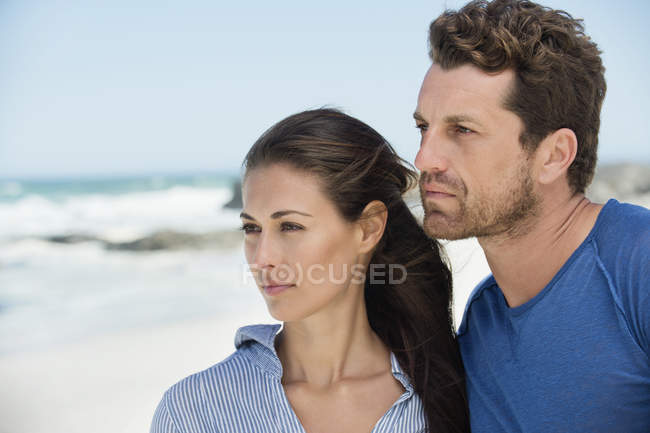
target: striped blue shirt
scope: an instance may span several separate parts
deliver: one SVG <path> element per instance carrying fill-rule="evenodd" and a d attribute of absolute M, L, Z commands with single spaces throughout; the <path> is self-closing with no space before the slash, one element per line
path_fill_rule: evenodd
<path fill-rule="evenodd" d="M 227 433 L 306 433 L 292 409 L 281 384 L 282 367 L 274 346 L 274 341 L 281 325 L 271 325 L 255 325 L 243 327 L 238 330 L 235 339 L 236 352 L 221 362 L 205 370 L 185 378 L 166 391 L 154 414 L 150 433 Z M 420 398 L 414 391 L 409 379 L 403 372 L 395 356 L 391 353 L 392 374 L 403 386 L 405 391 L 375 425 L 371 433 L 412 433 L 424 431 L 425 418 Z"/>

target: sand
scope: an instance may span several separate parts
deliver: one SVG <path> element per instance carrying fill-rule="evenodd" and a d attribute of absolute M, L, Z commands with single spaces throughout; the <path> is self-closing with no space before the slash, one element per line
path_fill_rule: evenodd
<path fill-rule="evenodd" d="M 235 332 L 241 326 L 254 323 L 272 323 L 273 319 L 267 313 L 261 298 L 257 304 L 247 306 L 246 311 L 235 311 L 227 315 L 135 330 L 95 338 L 42 351 L 22 353 L 0 357 L 0 433 L 104 433 L 139 433 L 148 431 L 153 412 L 164 391 L 179 379 L 208 367 L 229 355 L 234 350 L 233 341 Z M 464 240 L 451 243 L 446 246 L 454 269 L 455 301 L 454 314 L 458 324 L 470 292 L 474 285 L 490 272 L 476 240 Z"/>

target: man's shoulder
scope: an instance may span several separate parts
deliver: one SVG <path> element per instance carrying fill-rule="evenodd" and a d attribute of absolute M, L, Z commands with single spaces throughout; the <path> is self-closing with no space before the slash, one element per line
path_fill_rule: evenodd
<path fill-rule="evenodd" d="M 609 272 L 620 272 L 635 271 L 636 265 L 642 266 L 647 265 L 650 257 L 650 210 L 644 207 L 627 203 L 621 203 L 611 198 L 601 211 L 592 234 L 597 254 L 605 267 Z"/>
<path fill-rule="evenodd" d="M 634 240 L 641 236 L 650 234 L 650 209 L 638 205 L 627 203 L 621 203 L 614 199 L 610 199 L 603 207 L 597 221 L 597 236 L 613 242 Z"/>
<path fill-rule="evenodd" d="M 606 278 L 606 284 L 610 291 L 612 298 L 623 317 L 631 334 L 643 350 L 650 356 L 650 283 L 650 210 L 640 206 L 610 200 L 601 212 L 603 217 L 598 220 L 598 232 L 594 237 L 594 245 L 597 257 L 597 262 Z"/>

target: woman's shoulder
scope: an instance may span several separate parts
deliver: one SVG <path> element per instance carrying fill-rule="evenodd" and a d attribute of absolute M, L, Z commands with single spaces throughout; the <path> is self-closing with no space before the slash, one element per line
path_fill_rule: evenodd
<path fill-rule="evenodd" d="M 252 418 L 261 411 L 260 407 L 251 403 L 252 399 L 272 393 L 280 384 L 281 374 L 276 369 L 279 364 L 279 358 L 276 365 L 273 360 L 276 355 L 272 344 L 280 325 L 255 325 L 239 328 L 235 338 L 236 351 L 225 359 L 203 370 L 183 378 L 168 389 L 164 394 L 155 412 L 151 432 L 203 431 L 208 432 L 230 430 L 226 427 L 234 423 L 239 425 L 242 420 Z"/>
<path fill-rule="evenodd" d="M 203 370 L 185 377 L 170 387 L 167 391 L 165 397 L 169 401 L 186 401 L 189 399 L 218 399 L 222 396 L 231 397 L 243 388 L 255 388 L 276 377 L 281 377 L 281 369 L 279 361 L 273 347 L 273 341 L 281 325 L 251 325 L 240 328 L 237 332 L 235 338 L 235 351 L 225 359 Z M 235 383 L 238 387 L 232 387 Z"/>

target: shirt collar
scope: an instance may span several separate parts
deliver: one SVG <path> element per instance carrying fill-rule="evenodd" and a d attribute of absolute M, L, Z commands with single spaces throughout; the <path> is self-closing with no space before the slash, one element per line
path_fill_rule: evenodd
<path fill-rule="evenodd" d="M 405 393 L 400 397 L 400 401 L 410 397 L 413 394 L 414 390 L 409 378 L 404 372 L 400 365 L 398 360 L 395 354 L 392 351 L 390 354 L 391 366 L 391 370 L 394 377 L 402 384 L 405 389 Z"/>
<path fill-rule="evenodd" d="M 249 341 L 255 341 L 275 353 L 274 341 L 277 334 L 281 327 L 281 324 L 260 324 L 258 325 L 250 325 L 239 328 L 235 337 L 235 347 L 238 349 Z"/>
<path fill-rule="evenodd" d="M 235 346 L 238 350 L 242 350 L 248 358 L 262 368 L 262 370 L 280 379 L 282 376 L 282 367 L 274 345 L 276 337 L 282 326 L 279 324 L 262 324 L 245 326 L 238 330 L 235 337 Z M 406 391 L 404 398 L 410 397 L 413 392 L 413 388 L 408 377 L 404 372 L 399 363 L 395 354 L 391 351 L 390 356 L 392 374 L 404 387 Z"/>
<path fill-rule="evenodd" d="M 270 374 L 280 380 L 282 376 L 282 367 L 274 345 L 275 339 L 281 327 L 281 324 L 261 324 L 245 326 L 238 330 L 235 337 L 235 347 L 252 362 L 257 365 L 265 372 Z"/>

